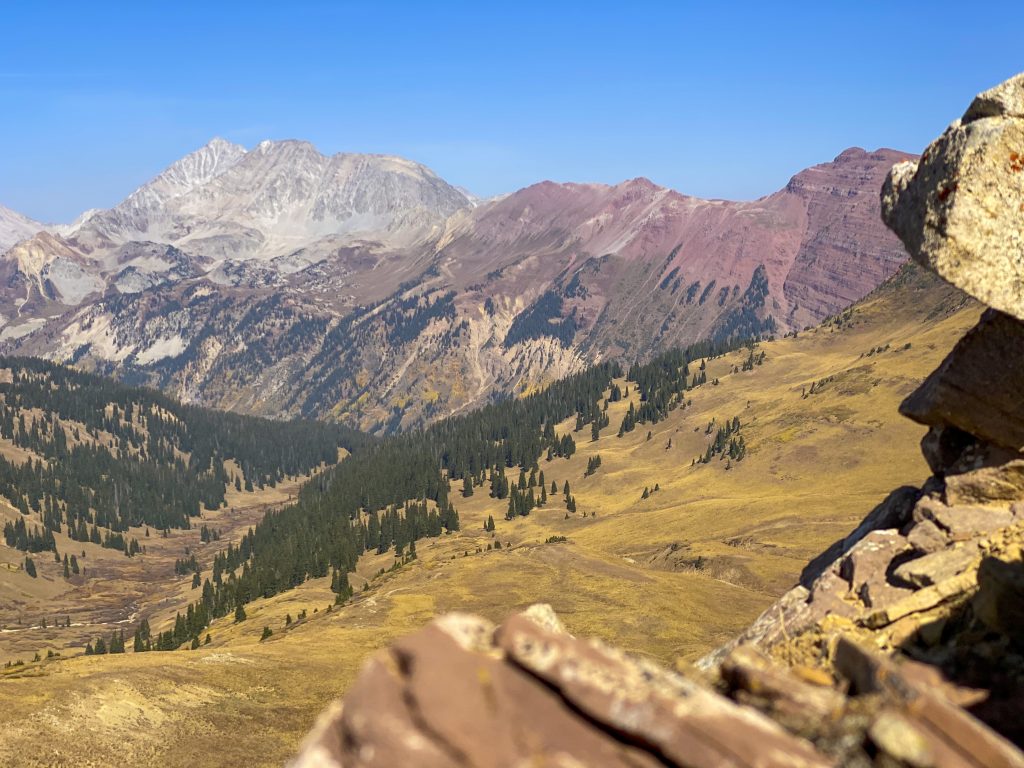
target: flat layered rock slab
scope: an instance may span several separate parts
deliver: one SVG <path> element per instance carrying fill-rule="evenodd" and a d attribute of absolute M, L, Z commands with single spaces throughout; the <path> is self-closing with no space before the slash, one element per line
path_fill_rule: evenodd
<path fill-rule="evenodd" d="M 596 642 L 579 640 L 564 632 L 550 611 L 537 610 L 510 618 L 496 631 L 485 620 L 465 616 L 443 617 L 417 633 L 399 641 L 369 663 L 341 705 L 328 712 L 291 768 L 342 768 L 411 765 L 498 768 L 529 765 L 574 767 L 584 765 L 641 768 L 670 765 L 694 768 L 824 768 L 836 763 L 753 708 L 741 706 L 693 681 L 649 663 L 631 659 Z"/>

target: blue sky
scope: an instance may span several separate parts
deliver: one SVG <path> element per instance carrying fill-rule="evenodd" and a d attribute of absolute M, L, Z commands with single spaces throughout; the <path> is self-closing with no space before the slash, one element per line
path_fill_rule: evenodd
<path fill-rule="evenodd" d="M 0 203 L 45 221 L 69 220 L 87 207 L 109 207 L 172 161 L 217 135 L 251 146 L 263 139 L 307 138 L 325 152 L 358 151 L 399 154 L 423 162 L 450 181 L 484 196 L 512 190 L 543 179 L 614 182 L 639 175 L 699 196 L 747 199 L 770 193 L 802 167 L 830 159 L 850 145 L 919 150 L 965 107 L 974 93 L 1024 69 L 1024 3 L 652 3 L 329 3 L 73 3 L 3 2 L 0 12 Z"/>

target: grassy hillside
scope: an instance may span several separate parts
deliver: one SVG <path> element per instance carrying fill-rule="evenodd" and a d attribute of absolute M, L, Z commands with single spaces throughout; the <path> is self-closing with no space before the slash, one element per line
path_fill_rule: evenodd
<path fill-rule="evenodd" d="M 337 461 L 340 451 L 366 443 L 366 437 L 338 425 L 272 421 L 187 406 L 161 394 L 28 358 L 0 358 L 0 551 L 0 662 L 20 660 L 25 653 L 79 653 L 89 640 L 124 626 L 130 631 L 141 617 L 159 618 L 161 606 L 185 607 L 189 594 L 178 595 L 175 561 L 196 555 L 204 563 L 223 542 L 235 541 L 264 515 L 268 506 L 288 501 L 309 474 Z"/>
<path fill-rule="evenodd" d="M 615 436 L 630 404 L 637 408 L 635 385 L 620 379 L 615 383 L 631 397 L 608 404 L 608 425 L 592 443 L 588 426 L 574 435 L 578 449 L 570 459 L 540 460 L 550 495 L 546 506 L 507 522 L 507 501 L 489 498 L 486 484 L 464 499 L 460 481 L 449 491 L 461 518 L 461 531 L 417 542 L 417 558 L 397 565 L 393 552 L 364 554 L 350 579 L 357 596 L 328 611 L 335 598 L 328 576 L 247 605 L 244 622 L 222 617 L 210 626 L 211 643 L 194 651 L 66 658 L 81 651 L 81 637 L 68 629 L 30 629 L 0 635 L 0 653 L 27 662 L 0 673 L 0 765 L 105 765 L 113 760 L 170 766 L 278 765 L 291 753 L 322 707 L 346 688 L 369 652 L 447 610 L 468 610 L 496 619 L 533 602 L 550 601 L 573 633 L 594 635 L 668 663 L 685 663 L 734 634 L 793 582 L 807 560 L 848 530 L 896 485 L 921 482 L 928 473 L 916 445 L 924 430 L 896 416 L 896 405 L 938 362 L 981 312 L 947 287 L 909 268 L 852 310 L 812 331 L 759 345 L 753 352 L 762 362 L 744 371 L 747 349 L 705 362 L 707 383 L 686 393 L 691 402 L 658 423 Z M 188 599 L 190 580 L 172 573 L 147 599 L 154 631 Z M 743 460 L 698 462 L 720 427 L 737 419 L 746 450 Z M 204 545 L 205 559 L 245 527 L 228 527 L 224 539 Z M 561 489 L 568 480 L 577 511 L 568 512 Z M 62 651 L 61 659 L 29 660 L 49 648 Z M 573 418 L 556 427 L 559 434 L 573 433 Z M 600 468 L 585 477 L 589 462 L 599 454 Z M 493 534 L 483 529 L 489 515 L 496 522 Z M 260 641 L 264 626 L 274 634 Z"/>

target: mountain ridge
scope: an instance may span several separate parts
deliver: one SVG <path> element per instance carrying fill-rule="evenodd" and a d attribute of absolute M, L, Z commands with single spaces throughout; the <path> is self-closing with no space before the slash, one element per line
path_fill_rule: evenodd
<path fill-rule="evenodd" d="M 753 201 L 701 200 L 637 177 L 615 185 L 543 181 L 499 198 L 473 201 L 419 164 L 388 156 L 320 155 L 308 141 L 263 142 L 251 150 L 217 140 L 173 166 L 111 210 L 90 215 L 75 232 L 41 235 L 13 247 L 4 258 L 0 311 L 11 320 L 1 332 L 9 351 L 42 356 L 161 387 L 189 401 L 266 415 L 338 418 L 377 431 L 429 421 L 502 396 L 526 391 L 603 359 L 639 360 L 662 349 L 706 338 L 790 331 L 810 325 L 854 302 L 891 275 L 906 257 L 899 243 L 880 225 L 876 188 L 892 163 L 910 156 L 891 150 L 848 149 L 831 161 L 797 173 L 778 191 Z"/>
<path fill-rule="evenodd" d="M 0 255 L 12 246 L 46 228 L 45 225 L 5 206 L 0 203 Z"/>

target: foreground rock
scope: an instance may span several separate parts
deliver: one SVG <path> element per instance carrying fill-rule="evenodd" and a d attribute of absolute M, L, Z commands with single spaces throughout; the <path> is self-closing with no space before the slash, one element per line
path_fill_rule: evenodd
<path fill-rule="evenodd" d="M 536 606 L 496 628 L 480 618 L 450 614 L 394 646 L 369 662 L 341 708 L 328 714 L 293 766 L 516 766 L 520 765 L 683 766 L 830 766 L 833 761 L 752 708 L 741 706 L 706 687 L 650 663 L 635 660 L 597 642 L 579 640 L 567 634 L 547 606 Z"/>
<path fill-rule="evenodd" d="M 882 218 L 902 240 L 913 258 L 977 299 L 1020 320 L 1024 320 L 1024 233 L 1020 224 L 1024 216 L 1024 73 L 978 96 L 963 115 L 924 151 L 919 162 L 903 162 L 894 167 L 882 192 Z"/>
<path fill-rule="evenodd" d="M 1008 315 L 989 310 L 975 327 L 958 343 L 936 371 L 932 373 L 921 387 L 905 400 L 900 409 L 902 414 L 925 425 L 936 427 L 955 427 L 961 436 L 969 436 L 1014 452 L 1024 450 L 1024 401 L 1019 386 L 1024 379 L 1024 323 Z M 1002 463 L 1014 456 L 1005 452 L 995 458 Z M 939 463 L 953 464 L 960 456 L 951 456 Z M 976 442 L 962 439 L 961 451 Z M 945 472 L 946 468 L 933 463 L 933 469 Z"/>
<path fill-rule="evenodd" d="M 567 635 L 548 606 L 536 606 L 496 627 L 482 619 L 463 615 L 446 616 L 370 660 L 344 702 L 324 714 L 291 768 L 323 768 L 393 766 L 641 766 L 736 767 L 868 765 L 872 764 L 984 768 L 1024 766 L 1024 756 L 1010 743 L 965 711 L 925 666 L 910 662 L 898 663 L 845 636 L 832 645 L 832 671 L 784 665 L 747 645 L 736 649 L 721 663 L 717 684 L 682 676 L 600 644 Z"/>

